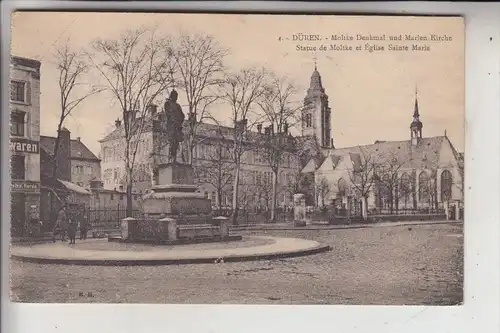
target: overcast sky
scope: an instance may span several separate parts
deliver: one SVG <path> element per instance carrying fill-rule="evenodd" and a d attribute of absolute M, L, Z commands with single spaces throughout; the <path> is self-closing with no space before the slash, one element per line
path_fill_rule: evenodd
<path fill-rule="evenodd" d="M 42 61 L 41 76 L 41 134 L 55 136 L 58 120 L 59 98 L 56 69 L 52 62 L 56 46 L 69 38 L 73 48 L 87 47 L 96 37 L 118 37 L 125 29 L 156 24 L 162 33 L 174 33 L 180 29 L 203 32 L 214 36 L 222 46 L 231 50 L 226 63 L 233 70 L 255 65 L 268 67 L 281 75 L 286 75 L 293 79 L 300 92 L 297 101 L 304 98 L 313 69 L 315 57 L 332 110 L 332 132 L 336 148 L 371 143 L 377 140 L 407 140 L 410 134 L 409 125 L 412 120 L 415 90 L 418 85 L 420 111 L 424 137 L 443 135 L 445 130 L 458 150 L 463 152 L 464 142 L 464 35 L 462 20 L 451 18 L 374 17 L 239 15 L 117 13 L 31 13 L 13 14 L 12 31 L 12 54 Z M 324 38 L 333 34 L 368 35 L 395 35 L 407 33 L 425 35 L 436 33 L 452 37 L 451 42 L 428 42 L 432 50 L 425 52 L 411 52 L 391 51 L 379 52 L 331 51 L 314 53 L 295 50 L 297 42 L 292 41 L 292 34 L 320 34 Z M 98 140 L 114 127 L 114 120 L 121 114 L 107 93 L 88 98 L 65 123 L 73 138 L 80 136 L 83 142 L 97 155 L 101 149 Z M 228 109 L 224 105 L 211 112 L 219 119 L 228 118 Z M 338 41 L 299 42 L 303 45 L 344 44 Z M 359 41 L 346 42 L 354 47 Z M 378 43 L 387 47 L 390 41 Z M 399 44 L 411 46 L 411 41 Z M 180 103 L 185 101 L 181 92 Z"/>

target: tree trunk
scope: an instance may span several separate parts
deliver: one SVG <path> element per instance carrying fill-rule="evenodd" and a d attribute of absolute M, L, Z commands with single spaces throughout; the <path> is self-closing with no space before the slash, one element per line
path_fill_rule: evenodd
<path fill-rule="evenodd" d="M 126 217 L 132 217 L 133 213 L 132 200 L 132 183 L 133 182 L 129 181 L 126 188 L 127 203 L 126 204 Z"/>
<path fill-rule="evenodd" d="M 221 215 L 222 209 L 222 203 L 221 205 L 222 199 L 222 191 L 219 186 L 219 188 L 217 190 L 217 203 L 218 215 Z"/>
<path fill-rule="evenodd" d="M 270 222 L 275 222 L 276 218 L 277 194 L 277 182 L 278 178 L 277 173 L 274 173 L 273 171 L 272 188 L 271 208 L 271 211 Z"/>
<path fill-rule="evenodd" d="M 235 174 L 233 184 L 233 188 L 232 209 L 233 209 L 232 216 L 232 221 L 233 225 L 237 225 L 238 223 L 238 199 L 239 179 L 240 167 L 239 163 L 235 163 Z"/>
<path fill-rule="evenodd" d="M 63 120 L 60 120 L 60 121 L 57 128 L 57 135 L 55 141 L 54 149 L 53 162 L 52 178 L 57 180 L 58 162 L 58 157 L 60 142 L 60 132 L 62 128 Z"/>
<path fill-rule="evenodd" d="M 362 199 L 362 212 L 361 210 L 362 216 L 362 218 L 365 222 L 367 219 L 367 203 L 368 201 L 366 196 L 363 196 Z"/>
<path fill-rule="evenodd" d="M 188 165 L 192 165 L 193 163 L 193 156 L 194 146 L 191 137 L 188 141 L 187 148 L 187 163 Z"/>

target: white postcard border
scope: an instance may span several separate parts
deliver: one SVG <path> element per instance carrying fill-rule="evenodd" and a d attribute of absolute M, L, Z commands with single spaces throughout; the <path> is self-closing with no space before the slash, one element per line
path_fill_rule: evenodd
<path fill-rule="evenodd" d="M 180 3 L 170 2 L 105 3 L 18 1 L 17 6 L 34 6 L 48 8 L 93 8 L 158 10 L 185 9 L 227 10 L 302 11 L 347 11 L 351 13 L 365 13 L 460 14 L 466 17 L 466 180 L 465 211 L 465 282 L 464 305 L 451 307 L 399 306 L 384 307 L 374 306 L 270 306 L 212 305 L 75 305 L 9 304 L 8 269 L 9 262 L 8 217 L 9 182 L 2 181 L 2 209 L 4 220 L 2 228 L 2 328 L 7 332 L 146 332 L 282 332 L 326 331 L 341 332 L 470 332 L 475 330 L 485 332 L 498 332 L 499 297 L 500 227 L 500 139 L 500 3 L 486 3 L 299 3 L 247 2 L 225 3 Z M 9 47 L 8 28 L 10 19 L 6 13 L 2 25 L 2 73 L 8 72 Z M 2 115 L 2 170 L 8 170 L 8 114 L 4 111 Z M 2 110 L 8 110 L 8 98 L 2 98 Z M 2 75 L 2 87 L 7 87 L 8 76 Z M 8 5 L 15 4 L 3 2 L 4 14 Z M 6 97 L 7 91 L 3 88 L 2 97 Z"/>

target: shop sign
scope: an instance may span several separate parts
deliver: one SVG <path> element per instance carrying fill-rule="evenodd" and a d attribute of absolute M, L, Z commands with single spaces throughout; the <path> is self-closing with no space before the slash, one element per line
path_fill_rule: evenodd
<path fill-rule="evenodd" d="M 12 180 L 11 189 L 12 192 L 40 192 L 40 182 L 21 180 Z"/>
<path fill-rule="evenodd" d="M 10 148 L 12 152 L 30 153 L 37 154 L 39 153 L 39 142 L 26 139 L 22 139 L 12 138 L 10 142 Z"/>

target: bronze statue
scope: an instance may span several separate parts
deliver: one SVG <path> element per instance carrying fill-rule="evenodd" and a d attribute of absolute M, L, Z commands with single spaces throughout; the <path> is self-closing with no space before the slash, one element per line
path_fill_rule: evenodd
<path fill-rule="evenodd" d="M 167 140 L 170 146 L 169 153 L 169 162 L 176 163 L 177 152 L 180 142 L 184 141 L 183 128 L 183 124 L 185 117 L 181 107 L 177 102 L 178 94 L 175 90 L 172 90 L 169 97 L 164 105 L 164 110 L 166 118 L 166 132 Z"/>

